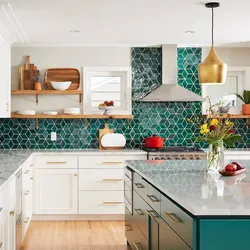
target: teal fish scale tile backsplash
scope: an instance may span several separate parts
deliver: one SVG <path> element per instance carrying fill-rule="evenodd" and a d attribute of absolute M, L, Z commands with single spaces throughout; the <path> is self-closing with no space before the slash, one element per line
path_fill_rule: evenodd
<path fill-rule="evenodd" d="M 161 84 L 162 76 L 162 53 L 161 48 L 132 48 L 132 73 L 133 95 L 133 111 L 134 119 L 130 121 L 129 127 L 126 120 L 115 120 L 89 119 L 86 127 L 83 119 L 39 119 L 39 130 L 35 128 L 35 120 L 31 119 L 0 119 L 0 149 L 27 148 L 35 149 L 90 148 L 98 148 L 98 130 L 103 127 L 105 122 L 109 123 L 110 127 L 114 128 L 115 132 L 124 134 L 127 140 L 127 148 L 134 148 L 142 147 L 144 143 L 144 138 L 153 134 L 157 134 L 166 139 L 165 146 L 193 146 L 195 139 L 200 130 L 185 120 L 193 114 L 199 115 L 201 112 L 201 102 L 181 102 L 177 103 L 171 102 L 147 103 L 138 101 L 138 99 L 144 96 Z M 179 48 L 177 61 L 178 69 L 178 83 L 182 86 L 187 88 L 198 94 L 202 93 L 198 78 L 198 65 L 201 61 L 201 48 Z M 250 147 L 250 130 L 246 129 L 244 121 L 241 119 L 234 121 L 238 132 L 243 136 L 243 142 L 237 144 L 237 147 Z M 57 141 L 50 141 L 50 133 L 56 131 L 57 133 Z M 195 145 L 203 147 L 208 145 L 202 144 Z"/>

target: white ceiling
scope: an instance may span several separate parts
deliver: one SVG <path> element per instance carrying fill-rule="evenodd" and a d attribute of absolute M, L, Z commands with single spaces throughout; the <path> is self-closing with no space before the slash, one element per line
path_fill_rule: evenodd
<path fill-rule="evenodd" d="M 12 0 L 11 5 L 22 28 L 31 44 L 64 45 L 136 45 L 163 44 L 198 45 L 209 45 L 211 38 L 211 10 L 204 8 L 205 2 L 201 2 L 193 0 Z M 238 46 L 250 45 L 250 16 L 249 12 L 250 8 L 250 0 L 220 0 L 221 7 L 215 10 L 215 40 L 216 44 L 229 44 L 234 43 Z M 195 30 L 196 34 L 185 34 L 185 30 Z M 69 30 L 81 30 L 81 33 L 70 33 Z"/>

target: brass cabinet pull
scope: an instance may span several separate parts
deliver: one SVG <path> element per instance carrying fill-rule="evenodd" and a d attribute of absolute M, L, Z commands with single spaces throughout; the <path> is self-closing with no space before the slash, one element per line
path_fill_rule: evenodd
<path fill-rule="evenodd" d="M 117 178 L 112 179 L 111 177 L 110 179 L 106 178 L 108 179 L 103 179 L 104 182 L 119 182 L 125 180 L 120 178 L 119 180 L 119 178 L 115 179 Z"/>
<path fill-rule="evenodd" d="M 9 103 L 6 103 L 6 111 L 9 112 Z"/>
<path fill-rule="evenodd" d="M 141 215 L 145 215 L 144 214 L 141 210 L 142 209 L 135 209 L 136 213 L 141 216 Z"/>
<path fill-rule="evenodd" d="M 25 223 L 27 224 L 29 221 L 29 217 L 27 217 L 24 222 Z"/>
<path fill-rule="evenodd" d="M 182 221 L 178 219 L 176 215 L 172 213 L 169 213 L 165 212 L 166 215 L 170 218 L 173 223 L 177 224 L 182 223 Z"/>
<path fill-rule="evenodd" d="M 24 195 L 28 195 L 30 191 L 28 190 L 24 192 Z"/>
<path fill-rule="evenodd" d="M 147 195 L 147 196 L 153 203 L 158 202 L 160 201 L 153 195 Z"/>
<path fill-rule="evenodd" d="M 123 204 L 125 202 L 103 202 L 103 204 L 112 204 L 110 205 L 115 204 Z"/>
<path fill-rule="evenodd" d="M 15 215 L 15 211 L 13 210 L 8 213 L 11 215 Z"/>
<path fill-rule="evenodd" d="M 136 249 L 137 250 L 143 250 L 142 245 L 141 247 L 141 243 L 135 243 L 134 241 L 134 245 Z"/>
<path fill-rule="evenodd" d="M 3 209 L 3 207 L 0 207 L 0 213 Z"/>
<path fill-rule="evenodd" d="M 68 162 L 47 162 L 47 164 L 66 164 Z"/>
<path fill-rule="evenodd" d="M 0 242 L 0 248 L 2 248 L 3 244 L 3 242 Z"/>
<path fill-rule="evenodd" d="M 103 164 L 122 164 L 124 162 L 103 162 Z"/>
<path fill-rule="evenodd" d="M 142 188 L 146 188 L 140 183 L 134 183 L 138 189 Z"/>
<path fill-rule="evenodd" d="M 129 231 L 133 231 L 130 225 L 125 225 L 125 228 L 127 232 Z"/>
<path fill-rule="evenodd" d="M 23 173 L 26 174 L 30 173 L 29 172 L 29 170 L 27 170 Z"/>
<path fill-rule="evenodd" d="M 33 180 L 35 178 L 31 177 L 30 176 L 30 180 Z"/>
<path fill-rule="evenodd" d="M 155 211 L 153 210 L 146 210 L 149 216 L 154 219 L 158 217 L 159 216 L 155 215 L 152 214 L 154 213 L 155 214 Z"/>
<path fill-rule="evenodd" d="M 76 173 L 75 172 L 74 177 L 77 177 L 79 175 Z"/>

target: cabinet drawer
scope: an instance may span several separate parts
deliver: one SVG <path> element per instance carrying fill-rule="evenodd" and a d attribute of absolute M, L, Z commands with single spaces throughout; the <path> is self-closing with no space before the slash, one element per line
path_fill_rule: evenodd
<path fill-rule="evenodd" d="M 193 219 L 181 209 L 173 203 L 166 197 L 162 195 L 161 210 L 161 216 L 171 227 L 188 245 L 192 247 L 193 243 L 193 239 L 192 241 L 193 236 L 192 231 L 193 233 Z"/>
<path fill-rule="evenodd" d="M 113 155 L 108 156 L 102 155 L 95 155 L 93 156 L 85 156 L 79 157 L 79 168 L 95 168 L 100 169 L 105 168 L 124 168 L 124 162 L 123 157 L 119 156 L 111 156 Z"/>
<path fill-rule="evenodd" d="M 79 213 L 82 214 L 124 214 L 125 212 L 124 198 L 123 191 L 79 191 Z"/>
<path fill-rule="evenodd" d="M 152 186 L 153 185 L 148 184 L 147 187 L 147 193 L 146 198 L 149 205 L 159 214 L 160 214 L 161 208 L 161 195 L 159 191 Z"/>
<path fill-rule="evenodd" d="M 71 168 L 76 169 L 77 167 L 77 156 L 67 156 L 57 155 L 59 156 L 54 155 L 52 156 L 36 156 L 35 159 L 35 164 L 36 168 L 41 169 L 54 169 L 58 168 L 60 169 Z"/>
<path fill-rule="evenodd" d="M 14 176 L 10 181 L 9 179 L 7 184 L 2 191 L 2 196 L 4 204 L 4 207 L 7 207 L 12 199 L 15 195 L 16 190 L 16 186 L 15 183 L 16 179 Z"/>
<path fill-rule="evenodd" d="M 133 214 L 134 220 L 140 230 L 147 239 L 148 237 L 148 217 L 147 208 L 148 206 L 146 202 L 135 192 L 134 193 L 134 205 Z"/>
<path fill-rule="evenodd" d="M 22 169 L 22 188 L 25 189 L 29 190 L 32 189 L 33 181 L 33 167 L 28 166 L 30 167 Z"/>
<path fill-rule="evenodd" d="M 134 173 L 134 180 L 133 187 L 135 191 L 139 194 L 146 200 L 146 193 L 147 183 L 141 176 L 136 173 Z"/>
<path fill-rule="evenodd" d="M 147 250 L 149 249 L 148 242 L 148 241 L 144 236 L 138 229 L 135 233 L 135 237 L 133 238 L 135 238 L 131 245 L 132 250 Z M 155 250 L 154 248 L 153 250 Z"/>
<path fill-rule="evenodd" d="M 102 191 L 109 190 L 124 190 L 124 170 L 122 169 L 80 169 L 79 172 L 79 190 L 98 190 Z"/>
<path fill-rule="evenodd" d="M 4 216 L 4 209 L 5 205 L 4 207 L 3 191 L 0 191 L 0 220 L 1 222 Z"/>

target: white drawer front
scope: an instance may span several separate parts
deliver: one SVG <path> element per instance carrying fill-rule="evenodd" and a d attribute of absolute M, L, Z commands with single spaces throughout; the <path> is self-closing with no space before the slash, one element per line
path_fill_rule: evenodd
<path fill-rule="evenodd" d="M 111 156 L 99 155 L 96 155 L 92 156 L 87 156 L 79 157 L 79 168 L 122 168 L 124 167 L 123 158 L 119 156 Z"/>
<path fill-rule="evenodd" d="M 125 212 L 124 197 L 124 192 L 122 191 L 80 191 L 79 194 L 79 214 L 124 214 Z"/>
<path fill-rule="evenodd" d="M 4 208 L 5 207 L 8 205 L 12 198 L 13 197 L 15 196 L 15 191 L 16 187 L 15 183 L 16 179 L 14 176 L 8 183 L 2 191 L 2 195 L 4 204 Z"/>
<path fill-rule="evenodd" d="M 64 156 L 60 155 L 56 156 L 55 155 L 51 156 L 36 156 L 35 159 L 35 164 L 36 168 L 41 169 L 55 169 L 57 168 L 62 169 L 71 168 L 76 169 L 77 167 L 77 156 Z"/>
<path fill-rule="evenodd" d="M 5 208 L 3 196 L 3 191 L 0 191 L 0 220 L 1 222 L 4 216 L 4 206 Z"/>
<path fill-rule="evenodd" d="M 79 157 L 79 168 L 124 168 L 124 161 L 127 160 L 146 160 L 146 155 L 94 155 L 92 156 L 83 156 Z"/>
<path fill-rule="evenodd" d="M 124 169 L 80 169 L 79 172 L 79 190 L 98 190 L 102 191 L 109 190 L 124 190 Z"/>
<path fill-rule="evenodd" d="M 25 170 L 24 168 L 22 171 L 22 188 L 24 189 L 28 189 L 28 190 L 32 189 L 33 181 L 33 168 L 31 167 L 30 167 Z"/>

